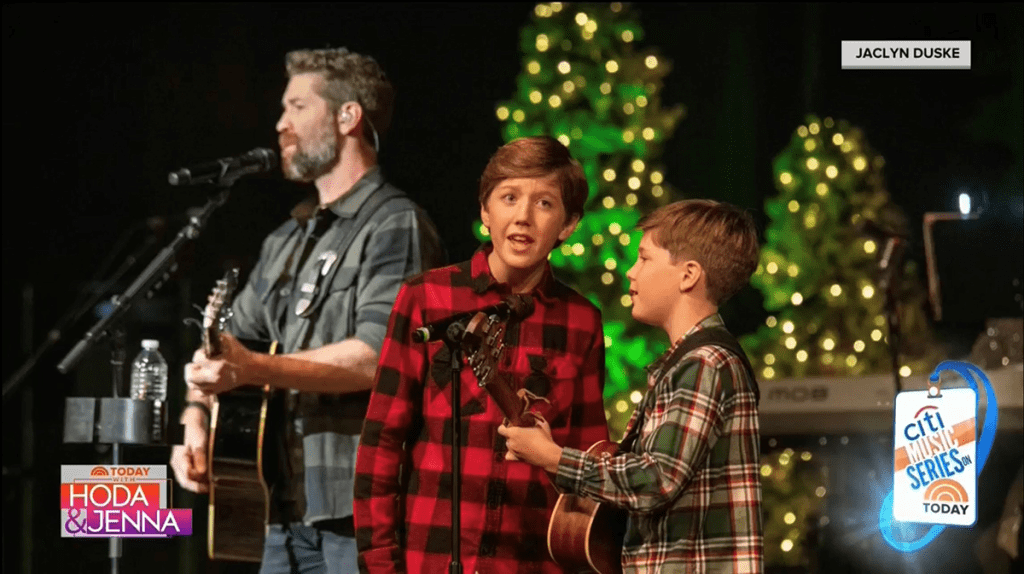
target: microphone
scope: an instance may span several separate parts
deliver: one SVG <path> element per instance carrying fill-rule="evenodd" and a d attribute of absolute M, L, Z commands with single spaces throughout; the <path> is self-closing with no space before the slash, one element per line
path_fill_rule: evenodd
<path fill-rule="evenodd" d="M 412 337 L 413 342 L 423 343 L 444 338 L 450 326 L 458 324 L 464 329 L 467 323 L 478 313 L 483 313 L 487 315 L 496 315 L 505 319 L 524 318 L 532 313 L 534 309 L 533 299 L 530 295 L 513 294 L 496 304 L 480 309 L 456 314 L 447 318 L 432 322 L 414 331 Z"/>
<path fill-rule="evenodd" d="M 233 183 L 235 179 L 245 175 L 270 171 L 277 165 L 277 155 L 273 150 L 266 148 L 257 148 L 238 156 L 223 158 L 210 162 L 182 168 L 168 174 L 168 182 L 174 186 L 194 185 L 206 183 L 228 184 Z"/>

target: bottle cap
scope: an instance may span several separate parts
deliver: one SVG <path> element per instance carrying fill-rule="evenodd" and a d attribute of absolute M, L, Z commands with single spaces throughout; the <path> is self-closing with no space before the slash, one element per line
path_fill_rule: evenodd
<path fill-rule="evenodd" d="M 159 347 L 159 341 L 154 339 L 144 339 L 141 344 L 143 349 L 150 350 L 157 350 Z"/>

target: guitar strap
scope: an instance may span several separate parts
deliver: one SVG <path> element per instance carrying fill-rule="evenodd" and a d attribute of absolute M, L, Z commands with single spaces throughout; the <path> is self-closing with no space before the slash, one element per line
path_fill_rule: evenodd
<path fill-rule="evenodd" d="M 760 395 L 759 388 L 754 375 L 754 370 L 744 351 L 735 337 L 727 330 L 721 327 L 709 327 L 686 337 L 673 352 L 681 357 L 695 349 L 706 346 L 720 346 L 739 357 L 747 371 L 756 402 L 759 403 Z M 652 393 L 647 393 L 642 403 L 637 406 L 638 414 L 632 427 L 628 429 L 620 444 L 620 449 L 627 452 L 632 450 L 633 443 L 638 437 L 643 424 L 644 414 L 648 402 Z"/>
<path fill-rule="evenodd" d="M 347 250 L 355 236 L 376 213 L 389 201 L 405 197 L 404 193 L 394 187 L 388 185 L 384 185 L 372 193 L 360 207 L 352 224 L 340 238 L 335 245 L 338 250 L 336 256 L 340 259 L 344 259 L 343 249 Z M 328 269 L 327 274 L 317 273 L 318 277 L 312 278 L 322 287 L 316 290 L 314 296 L 301 315 L 309 320 L 306 326 L 306 331 L 299 348 L 306 349 L 314 332 L 313 326 L 318 318 L 324 300 L 328 294 L 327 286 L 331 285 L 334 277 L 342 266 L 340 261 Z"/>

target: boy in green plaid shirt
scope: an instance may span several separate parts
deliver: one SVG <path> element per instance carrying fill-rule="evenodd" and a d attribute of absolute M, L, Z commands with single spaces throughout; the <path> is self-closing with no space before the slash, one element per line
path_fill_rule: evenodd
<path fill-rule="evenodd" d="M 501 426 L 499 432 L 507 438 L 508 455 L 548 470 L 558 490 L 629 510 L 629 518 L 623 543 L 622 566 L 624 572 L 662 572 L 756 574 L 763 572 L 763 543 L 759 465 L 758 389 L 747 359 L 718 314 L 719 305 L 742 288 L 756 268 L 759 252 L 756 229 L 749 215 L 734 206 L 708 200 L 685 200 L 665 206 L 641 220 L 639 227 L 644 231 L 637 262 L 628 273 L 633 318 L 664 330 L 674 345 L 648 368 L 648 391 L 632 416 L 618 455 L 595 455 L 555 444 L 544 426 L 525 428 Z"/>

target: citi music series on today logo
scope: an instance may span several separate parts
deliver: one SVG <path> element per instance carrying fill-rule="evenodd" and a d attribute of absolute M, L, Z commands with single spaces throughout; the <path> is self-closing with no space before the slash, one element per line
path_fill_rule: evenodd
<path fill-rule="evenodd" d="M 129 465 L 100 466 L 78 465 L 61 465 L 61 537 L 132 538 L 161 538 L 173 536 L 187 536 L 192 534 L 192 509 L 172 509 L 167 507 L 169 484 L 166 465 L 139 466 Z"/>
<path fill-rule="evenodd" d="M 906 392 L 897 396 L 895 409 L 894 494 L 894 517 L 898 520 L 913 522 L 970 526 L 976 521 L 976 464 L 975 415 L 976 395 L 972 389 L 945 389 L 940 397 L 929 397 L 927 392 Z"/>

